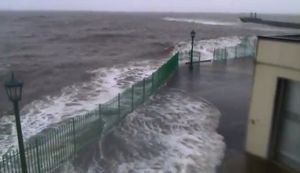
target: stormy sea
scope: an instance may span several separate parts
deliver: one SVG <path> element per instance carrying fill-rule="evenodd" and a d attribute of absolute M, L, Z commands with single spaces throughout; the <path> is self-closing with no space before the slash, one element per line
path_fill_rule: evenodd
<path fill-rule="evenodd" d="M 150 75 L 173 54 L 178 51 L 185 51 L 190 49 L 190 31 L 194 29 L 196 33 L 195 49 L 201 53 L 203 58 L 207 60 L 212 59 L 213 49 L 238 45 L 243 37 L 248 36 L 254 38 L 258 35 L 300 34 L 299 30 L 246 23 L 241 23 L 239 17 L 248 14 L 188 13 L 123 13 L 101 12 L 57 12 L 1 11 L 0 16 L 0 78 L 1 86 L 9 77 L 11 71 L 15 72 L 16 77 L 24 82 L 24 91 L 21 106 L 21 119 L 25 141 L 50 126 L 68 118 L 75 117 L 93 109 L 99 104 L 104 103 L 112 98 L 134 83 Z M 216 130 L 221 113 L 215 106 L 205 100 L 196 100 L 187 96 L 184 91 L 165 88 L 142 106 L 138 108 L 125 119 L 114 131 L 101 142 L 103 146 L 87 149 L 87 153 L 82 160 L 90 160 L 81 164 L 67 163 L 61 172 L 72 173 L 130 173 L 156 173 L 175 172 L 190 173 L 196 172 L 205 173 L 214 173 L 217 166 L 221 163 L 226 145 L 222 136 L 218 134 Z M 17 147 L 15 123 L 11 105 L 7 98 L 3 86 L 0 90 L 0 156 Z M 262 14 L 262 18 L 296 22 L 300 22 L 300 16 L 276 15 L 270 15 Z"/>

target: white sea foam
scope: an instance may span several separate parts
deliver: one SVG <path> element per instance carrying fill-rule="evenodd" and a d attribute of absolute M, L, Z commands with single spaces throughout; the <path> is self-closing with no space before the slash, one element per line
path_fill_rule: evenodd
<path fill-rule="evenodd" d="M 84 83 L 63 88 L 61 94 L 53 96 L 47 96 L 40 100 L 36 100 L 25 106 L 24 107 L 21 112 L 21 121 L 23 130 L 24 138 L 27 139 L 53 124 L 60 122 L 65 119 L 77 116 L 97 108 L 98 105 L 111 99 L 123 90 L 134 83 L 152 74 L 156 69 L 159 66 L 164 62 L 164 58 L 160 60 L 142 61 L 135 63 L 129 63 L 124 66 L 118 66 L 110 68 L 102 68 L 91 71 L 88 72 L 93 76 L 91 81 Z M 17 143 L 16 136 L 16 131 L 14 127 L 14 116 L 5 116 L 0 118 L 0 126 L 6 128 L 4 133 L 3 130 L 0 136 L 0 155 L 9 149 L 15 147 Z"/>
<path fill-rule="evenodd" d="M 114 147 L 109 149 L 116 151 L 117 155 L 109 156 L 110 169 L 103 172 L 129 173 L 127 172 L 140 173 L 163 173 L 167 172 L 190 173 L 194 172 L 201 173 L 214 173 L 217 165 L 221 163 L 225 147 L 223 137 L 216 133 L 220 116 L 220 112 L 211 104 L 203 100 L 195 99 L 188 97 L 186 93 L 180 90 L 170 89 L 165 93 L 154 96 L 146 105 L 129 114 L 120 127 L 115 130 L 115 135 L 120 143 Z M 98 173 L 97 171 L 102 170 L 100 162 L 93 162 L 87 172 L 94 173 Z M 83 172 L 77 171 L 73 169 L 74 172 Z"/>
<path fill-rule="evenodd" d="M 205 101 L 198 100 L 188 97 L 186 93 L 178 90 L 174 90 L 165 94 L 156 96 L 148 105 L 139 109 L 130 115 L 119 131 L 119 135 L 131 145 L 138 149 L 143 147 L 137 146 L 143 144 L 146 149 L 151 148 L 148 154 L 146 150 L 138 151 L 133 151 L 139 154 L 133 160 L 121 163 L 118 167 L 118 172 L 121 173 L 129 172 L 134 169 L 137 172 L 161 172 L 175 172 L 188 173 L 192 172 L 207 173 L 214 173 L 217 165 L 220 164 L 225 146 L 223 141 L 223 137 L 216 133 L 220 116 L 220 112 L 213 106 Z M 152 150 L 159 149 L 153 153 Z M 146 158 L 144 156 L 146 152 Z"/>
<path fill-rule="evenodd" d="M 163 20 L 175 22 L 181 22 L 192 23 L 208 25 L 216 25 L 229 26 L 233 26 L 247 29 L 251 30 L 262 31 L 279 32 L 284 33 L 299 33 L 299 30 L 290 28 L 277 27 L 260 24 L 255 24 L 251 23 L 251 24 L 242 22 L 237 20 L 236 22 L 227 22 L 214 20 L 189 18 L 168 17 L 167 17 L 164 17 Z"/>
<path fill-rule="evenodd" d="M 230 22 L 226 22 L 214 20 L 202 19 L 198 19 L 184 18 L 180 18 L 168 17 L 164 17 L 166 18 L 162 18 L 167 21 L 183 22 L 194 23 L 208 25 L 221 25 L 225 26 L 236 25 L 239 23 Z"/>
<path fill-rule="evenodd" d="M 42 99 L 34 101 L 23 108 L 21 118 L 24 136 L 27 139 L 53 124 L 57 123 L 65 119 L 76 116 L 96 108 L 98 104 L 103 103 L 107 101 L 115 96 L 124 89 L 128 87 L 135 82 L 140 80 L 144 77 L 148 76 L 160 66 L 166 59 L 157 60 L 141 61 L 134 63 L 130 63 L 110 68 L 101 68 L 88 72 L 93 75 L 91 81 L 77 85 L 70 86 L 62 89 L 61 94 L 52 96 L 47 96 Z M 239 44 L 241 41 L 241 37 L 223 37 L 225 38 L 195 41 L 195 50 L 201 52 L 201 59 L 212 59 L 214 48 L 220 48 Z M 17 143 L 16 136 L 15 124 L 13 116 L 5 116 L 0 118 L 0 126 L 6 129 L 2 130 L 0 136 L 0 155 L 10 149 L 15 147 Z M 179 51 L 181 62 L 185 62 L 190 48 L 190 42 L 180 42 L 175 47 L 173 53 Z"/>
<path fill-rule="evenodd" d="M 206 60 L 212 60 L 213 58 L 213 53 L 214 49 L 229 47 L 232 47 L 237 45 L 240 44 L 243 37 L 234 36 L 232 37 L 223 37 L 215 39 L 203 40 L 195 41 L 194 46 L 194 51 L 196 52 L 200 52 L 201 54 L 201 61 Z M 189 57 L 190 57 L 189 52 L 191 49 L 191 43 L 189 42 L 180 42 L 175 46 L 174 53 L 179 51 L 180 53 L 180 60 L 181 62 L 185 62 L 188 61 Z M 198 55 L 196 54 L 194 59 L 198 61 L 197 57 Z"/>

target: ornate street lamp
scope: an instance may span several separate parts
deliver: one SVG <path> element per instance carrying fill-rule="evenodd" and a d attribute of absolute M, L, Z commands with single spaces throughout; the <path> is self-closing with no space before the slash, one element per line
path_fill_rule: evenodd
<path fill-rule="evenodd" d="M 11 78 L 9 81 L 6 81 L 4 86 L 5 86 L 6 93 L 9 99 L 9 100 L 13 102 L 14 112 L 15 113 L 16 125 L 18 140 L 20 157 L 22 170 L 23 173 L 27 173 L 27 169 L 25 153 L 24 145 L 23 140 L 21 124 L 20 120 L 19 107 L 19 102 L 22 98 L 22 92 L 23 82 L 19 81 L 14 78 L 14 73 L 12 73 Z"/>
<path fill-rule="evenodd" d="M 191 47 L 190 60 L 190 67 L 189 65 L 190 70 L 193 70 L 193 51 L 194 43 L 194 39 L 196 35 L 196 33 L 193 29 L 190 34 L 192 39 Z"/>

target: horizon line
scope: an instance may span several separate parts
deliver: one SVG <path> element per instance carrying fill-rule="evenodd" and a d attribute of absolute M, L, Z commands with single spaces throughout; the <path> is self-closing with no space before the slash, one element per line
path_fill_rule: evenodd
<path fill-rule="evenodd" d="M 0 7 L 0 11 L 5 12 L 94 12 L 113 13 L 202 13 L 229 14 L 249 14 L 254 12 L 256 11 L 250 12 L 246 11 L 248 12 L 243 11 L 239 12 L 232 12 L 208 11 L 146 11 L 148 10 L 140 11 L 136 11 L 118 10 L 94 10 L 76 9 L 1 9 Z M 300 15 L 300 13 L 288 13 L 270 12 L 260 12 L 262 13 L 255 12 L 258 14 L 267 14 L 286 15 Z"/>

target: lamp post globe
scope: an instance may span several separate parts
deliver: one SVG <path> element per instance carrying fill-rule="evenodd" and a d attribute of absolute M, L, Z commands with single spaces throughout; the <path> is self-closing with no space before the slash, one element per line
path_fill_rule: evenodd
<path fill-rule="evenodd" d="M 194 39 L 196 35 L 196 33 L 193 29 L 190 34 L 191 34 L 191 38 Z"/>
<path fill-rule="evenodd" d="M 14 76 L 14 73 L 11 74 L 11 78 L 10 80 L 5 82 L 5 87 L 6 93 L 10 101 L 11 100 L 13 102 L 17 102 L 21 101 L 22 97 L 22 94 L 23 82 L 16 80 Z"/>
<path fill-rule="evenodd" d="M 20 157 L 22 170 L 22 173 L 27 173 L 27 169 L 25 153 L 23 138 L 21 125 L 19 109 L 19 100 L 20 102 L 22 98 L 22 94 L 23 82 L 16 80 L 14 76 L 14 73 L 11 74 L 11 79 L 5 82 L 4 86 L 6 91 L 6 93 L 10 101 L 12 101 L 14 109 L 15 117 L 16 121 L 16 125 L 18 141 Z"/>
<path fill-rule="evenodd" d="M 193 51 L 194 43 L 194 39 L 196 35 L 196 33 L 193 29 L 190 34 L 191 36 L 192 41 L 191 46 L 190 61 L 189 67 L 192 72 L 193 69 Z"/>

